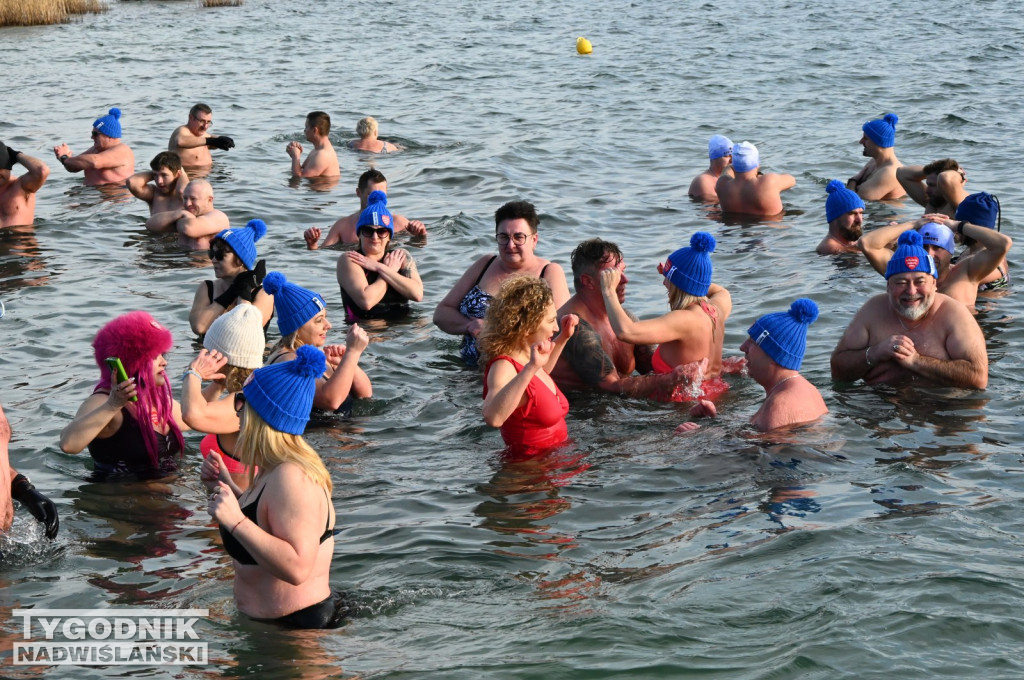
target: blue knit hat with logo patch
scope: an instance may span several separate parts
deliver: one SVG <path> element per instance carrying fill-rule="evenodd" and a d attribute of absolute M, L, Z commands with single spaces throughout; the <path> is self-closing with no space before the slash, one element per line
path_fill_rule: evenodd
<path fill-rule="evenodd" d="M 956 210 L 955 219 L 990 228 L 995 228 L 999 211 L 998 201 L 994 196 L 986 192 L 980 192 L 966 196 Z"/>
<path fill-rule="evenodd" d="M 304 345 L 298 348 L 294 360 L 274 364 L 255 370 L 242 390 L 247 402 L 264 421 L 275 430 L 296 435 L 302 435 L 311 413 L 316 386 L 316 379 L 326 371 L 326 360 L 323 351 L 311 345 Z"/>
<path fill-rule="evenodd" d="M 904 231 L 899 237 L 897 249 L 889 261 L 886 270 L 885 277 L 887 281 L 892 275 L 908 272 L 925 272 L 937 278 L 937 270 L 933 259 L 923 247 L 923 239 L 921 234 L 913 230 Z"/>
<path fill-rule="evenodd" d="M 888 113 L 881 119 L 866 122 L 862 127 L 863 132 L 878 146 L 882 148 L 889 148 L 894 146 L 895 138 L 895 128 L 898 121 L 898 116 L 893 113 Z"/>
<path fill-rule="evenodd" d="M 122 115 L 120 109 L 116 108 L 109 109 L 108 114 L 95 120 L 92 127 L 99 132 L 111 138 L 121 138 L 122 134 L 121 126 L 119 120 Z"/>
<path fill-rule="evenodd" d="M 840 180 L 833 179 L 827 184 L 826 189 L 828 196 L 826 202 L 826 211 L 827 221 L 830 222 L 846 213 L 856 209 L 865 209 L 865 204 L 858 194 L 846 188 Z"/>
<path fill-rule="evenodd" d="M 282 336 L 287 336 L 293 333 L 315 316 L 326 309 L 326 305 L 323 299 L 318 293 L 301 287 L 288 281 L 281 272 L 274 271 L 267 274 L 263 282 L 264 290 L 274 297 L 278 328 Z"/>
<path fill-rule="evenodd" d="M 809 325 L 818 318 L 819 310 L 814 301 L 807 298 L 801 298 L 794 301 L 787 312 L 774 313 L 765 315 L 756 320 L 748 330 L 749 337 L 774 361 L 781 367 L 793 370 L 799 370 L 806 350 L 806 338 Z"/>
<path fill-rule="evenodd" d="M 254 219 L 248 222 L 243 229 L 225 229 L 218 233 L 215 238 L 225 241 L 244 264 L 248 270 L 252 270 L 255 266 L 258 255 L 255 243 L 266 234 L 267 226 L 262 220 Z"/>
<path fill-rule="evenodd" d="M 711 283 L 713 268 L 710 256 L 716 246 L 716 241 L 710 233 L 698 231 L 690 238 L 690 246 L 679 249 L 672 253 L 668 258 L 670 267 L 663 274 L 671 283 L 684 292 L 696 296 L 705 296 Z"/>
<path fill-rule="evenodd" d="M 382 226 L 388 229 L 393 237 L 394 230 L 392 213 L 387 209 L 387 195 L 382 191 L 376 190 L 370 193 L 367 202 L 367 208 L 361 212 L 357 224 L 357 234 L 360 227 L 367 226 L 372 226 L 377 227 Z"/>

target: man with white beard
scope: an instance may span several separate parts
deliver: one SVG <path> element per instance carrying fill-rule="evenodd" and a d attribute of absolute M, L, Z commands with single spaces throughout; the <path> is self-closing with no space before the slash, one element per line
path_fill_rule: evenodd
<path fill-rule="evenodd" d="M 892 384 L 918 383 L 924 385 L 984 389 L 988 382 L 988 360 L 984 337 L 978 324 L 965 305 L 937 291 L 937 273 L 934 260 L 923 247 L 921 235 L 915 231 L 906 231 L 900 235 L 897 248 L 886 269 L 887 293 L 870 298 L 856 314 L 831 356 L 831 372 L 834 380 L 851 382 L 863 378 L 867 384 L 887 383 Z"/>

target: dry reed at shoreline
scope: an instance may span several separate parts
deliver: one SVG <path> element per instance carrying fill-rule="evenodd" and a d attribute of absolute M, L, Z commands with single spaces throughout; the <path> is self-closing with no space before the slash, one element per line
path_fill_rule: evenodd
<path fill-rule="evenodd" d="M 73 14 L 98 13 L 109 10 L 108 6 L 99 0 L 0 0 L 0 27 L 7 26 L 25 26 L 44 25 L 67 22 Z"/>

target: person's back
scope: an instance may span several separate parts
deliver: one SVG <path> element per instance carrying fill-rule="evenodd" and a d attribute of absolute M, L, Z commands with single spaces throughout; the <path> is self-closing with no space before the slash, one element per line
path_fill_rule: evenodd
<path fill-rule="evenodd" d="M 743 142 L 733 147 L 733 169 L 736 175 L 723 174 L 716 183 L 716 192 L 723 212 L 767 216 L 779 215 L 783 210 L 781 192 L 795 186 L 795 180 L 791 175 L 771 173 L 758 175 L 759 155 L 756 147 L 748 142 Z"/>
<path fill-rule="evenodd" d="M 709 161 L 709 168 L 694 178 L 689 187 L 688 194 L 692 199 L 707 202 L 714 202 L 718 200 L 716 185 L 718 179 L 730 165 L 732 160 L 732 141 L 725 137 L 720 135 L 715 135 L 709 141 L 708 147 Z"/>

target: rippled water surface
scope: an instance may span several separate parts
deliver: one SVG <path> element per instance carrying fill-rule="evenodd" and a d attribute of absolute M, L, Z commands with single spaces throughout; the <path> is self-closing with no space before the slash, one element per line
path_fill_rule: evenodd
<path fill-rule="evenodd" d="M 853 313 L 883 282 L 857 257 L 821 258 L 812 252 L 825 231 L 824 184 L 860 169 L 860 124 L 892 110 L 899 114 L 896 153 L 907 164 L 956 157 L 969 170 L 969 189 L 996 192 L 1004 205 L 1003 230 L 1017 236 L 1022 24 L 1015 2 L 988 0 L 948 13 L 919 0 L 883 7 L 869 3 L 641 2 L 313 2 L 249 0 L 240 8 L 202 9 L 188 2 L 114 2 L 110 12 L 64 26 L 0 29 L 6 62 L 0 138 L 52 166 L 32 227 L 0 231 L 0 396 L 16 432 L 11 462 L 51 495 L 61 511 L 61 537 L 50 545 L 23 510 L 2 546 L 0 676 L 69 677 L 58 668 L 12 668 L 13 608 L 138 606 L 211 609 L 201 629 L 217 673 L 231 676 L 423 678 L 652 678 L 1021 677 L 1022 594 L 1021 307 L 1017 293 L 984 302 L 979 317 L 989 343 L 992 376 L 987 392 L 913 391 L 831 385 L 827 357 Z M 238 225 L 259 216 L 271 227 L 259 250 L 271 267 L 324 294 L 340 326 L 334 251 L 306 252 L 300 233 L 355 210 L 354 180 L 373 161 L 390 179 L 392 208 L 429 223 L 429 240 L 411 244 L 426 287 L 426 297 L 407 321 L 374 328 L 365 363 L 376 393 L 352 418 L 309 433 L 332 473 L 340 528 L 332 579 L 355 596 L 359 614 L 341 631 L 287 633 L 245 620 L 233 607 L 230 563 L 210 525 L 198 476 L 197 436 L 183 474 L 158 490 L 87 483 L 86 461 L 59 452 L 57 437 L 97 379 L 89 344 L 99 325 L 119 313 L 144 307 L 176 332 L 168 372 L 178 375 L 195 351 L 186 316 L 195 285 L 209 274 L 206 259 L 144 232 L 145 205 L 87 188 L 60 168 L 48 149 L 62 140 L 83 151 L 91 121 L 115 104 L 141 170 L 198 100 L 214 107 L 214 129 L 237 140 L 233 152 L 215 152 L 215 202 Z M 832 411 L 821 423 L 786 437 L 754 436 L 744 426 L 764 392 L 742 377 L 720 404 L 721 418 L 686 439 L 671 436 L 686 412 L 677 406 L 606 396 L 571 395 L 570 447 L 542 460 L 516 464 L 500 457 L 500 438 L 480 417 L 480 378 L 457 363 L 458 341 L 430 324 L 433 308 L 473 259 L 493 249 L 493 210 L 517 196 L 533 201 L 543 213 L 539 252 L 564 264 L 576 242 L 595 234 L 619 242 L 629 262 L 628 308 L 646 317 L 667 307 L 655 264 L 701 228 L 716 235 L 715 275 L 734 295 L 726 346 L 733 355 L 754 318 L 808 295 L 822 307 L 803 366 Z M 706 166 L 706 139 L 715 132 L 759 145 L 764 168 L 796 176 L 781 220 L 737 223 L 686 199 L 688 181 Z M 343 179 L 333 189 L 290 182 L 285 145 L 301 138 L 304 114 L 316 108 L 330 112 L 340 147 L 363 114 L 379 118 L 382 137 L 407 145 L 405 153 L 378 157 L 341 151 Z M 870 204 L 868 226 L 921 213 L 914 205 Z M 127 668 L 76 669 L 75 677 L 113 677 Z M 592 56 L 574 53 L 578 34 L 594 42 Z M 211 669 L 146 670 L 193 678 Z"/>

